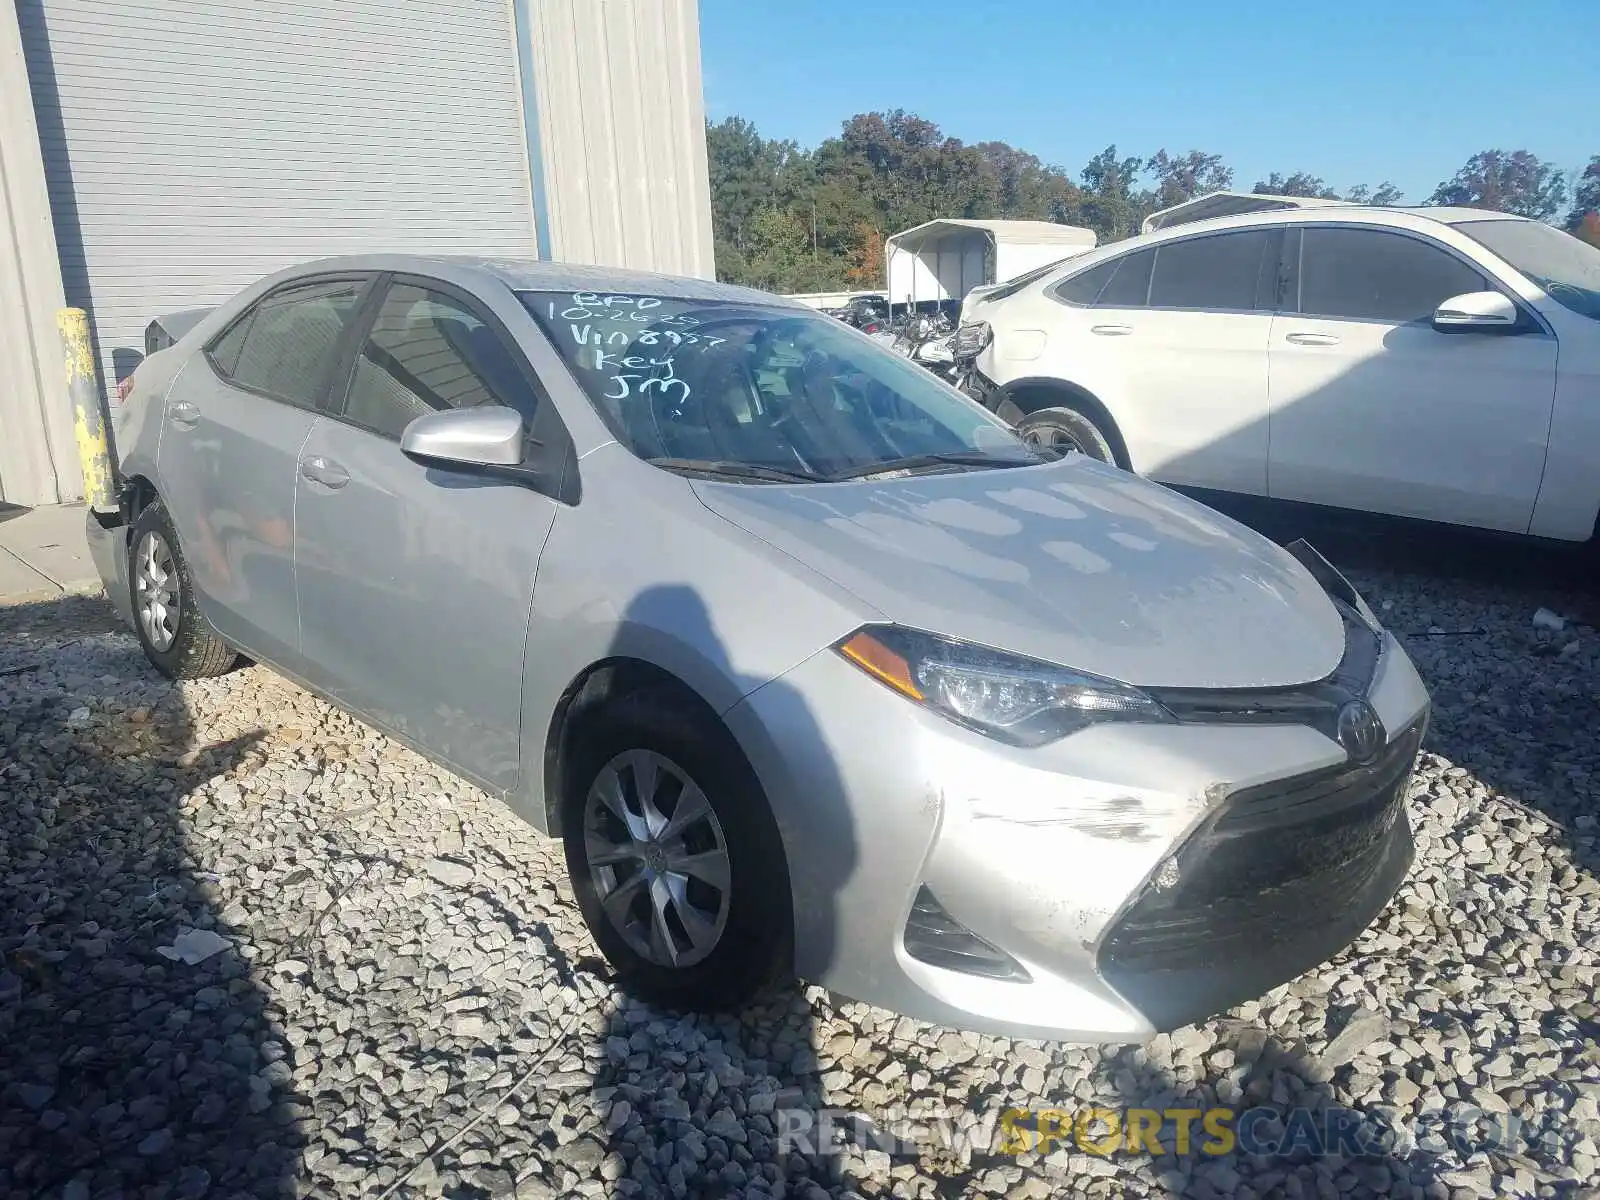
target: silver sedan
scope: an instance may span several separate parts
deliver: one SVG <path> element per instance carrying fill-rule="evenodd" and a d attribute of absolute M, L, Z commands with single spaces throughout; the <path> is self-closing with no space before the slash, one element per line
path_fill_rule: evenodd
<path fill-rule="evenodd" d="M 599 946 L 634 993 L 673 1008 L 731 1007 L 788 973 L 933 1022 L 1014 1035 L 1125 1042 L 1208 1016 L 1291 978 L 1345 947 L 1391 898 L 1413 854 L 1404 797 L 1429 706 L 1411 663 L 1344 579 L 1303 543 L 1282 549 L 1188 499 L 1087 458 L 1028 447 L 976 404 L 841 322 L 769 295 L 705 282 L 545 263 L 382 256 L 323 261 L 279 273 L 212 311 L 140 366 L 115 422 L 123 510 L 89 527 L 107 587 L 158 669 L 188 679 L 257 659 L 504 799 L 537 830 L 562 838 L 577 900 Z"/>

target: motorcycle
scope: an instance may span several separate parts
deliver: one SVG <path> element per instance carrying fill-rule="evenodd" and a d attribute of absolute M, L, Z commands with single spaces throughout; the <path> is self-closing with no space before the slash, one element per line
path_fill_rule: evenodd
<path fill-rule="evenodd" d="M 940 313 L 932 317 L 922 314 L 909 315 L 895 328 L 880 328 L 868 333 L 874 340 L 949 382 L 952 378 L 955 362 L 951 344 L 954 335 L 947 315 Z"/>
<path fill-rule="evenodd" d="M 979 356 L 992 339 L 992 329 L 982 321 L 962 324 L 949 339 L 952 361 L 949 382 L 970 398 L 990 409 L 994 407 L 991 386 L 977 370 L 976 365 Z"/>

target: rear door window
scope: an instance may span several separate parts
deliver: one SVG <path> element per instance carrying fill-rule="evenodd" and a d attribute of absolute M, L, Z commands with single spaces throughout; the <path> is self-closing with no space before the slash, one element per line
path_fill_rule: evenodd
<path fill-rule="evenodd" d="M 340 279 L 297 284 L 272 292 L 207 348 L 213 367 L 236 385 L 302 408 L 325 408 L 328 391 L 337 362 L 339 343 L 353 320 L 367 281 L 363 279 Z"/>
<path fill-rule="evenodd" d="M 1056 298 L 1071 304 L 1084 306 L 1093 305 L 1101 291 L 1117 270 L 1123 260 L 1119 258 L 1102 263 L 1074 275 L 1058 283 L 1052 290 Z"/>
<path fill-rule="evenodd" d="M 1299 311 L 1306 315 L 1402 324 L 1429 319 L 1439 304 L 1455 295 L 1491 289 L 1484 276 L 1447 251 L 1418 238 L 1377 229 L 1316 227 L 1304 229 L 1299 262 Z"/>
<path fill-rule="evenodd" d="M 1279 235 L 1274 230 L 1251 230 L 1209 235 L 1165 243 L 1158 247 L 1148 301 L 1152 307 L 1229 311 L 1255 311 L 1269 261 L 1275 276 Z"/>
<path fill-rule="evenodd" d="M 1129 308 L 1144 307 L 1148 304 L 1152 271 L 1156 256 L 1155 249 L 1148 249 L 1120 259 L 1115 273 L 1097 298 L 1096 306 L 1103 308 Z"/>

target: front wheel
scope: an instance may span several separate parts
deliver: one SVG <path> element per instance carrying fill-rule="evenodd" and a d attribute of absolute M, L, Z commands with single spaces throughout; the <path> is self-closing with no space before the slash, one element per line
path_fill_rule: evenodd
<path fill-rule="evenodd" d="M 142 509 L 130 532 L 128 577 L 137 636 L 149 662 L 171 679 L 192 679 L 221 675 L 234 668 L 238 661 L 238 654 L 215 633 L 196 606 L 191 576 L 168 512 L 158 499 Z"/>
<path fill-rule="evenodd" d="M 1116 456 L 1109 439 L 1092 419 L 1075 409 L 1063 407 L 1041 409 L 1026 416 L 1016 426 L 1018 434 L 1026 443 L 1059 450 L 1063 453 L 1078 453 L 1117 466 Z"/>
<path fill-rule="evenodd" d="M 788 874 L 778 832 L 759 784 L 728 733 L 708 717 L 694 716 L 677 693 L 663 687 L 630 694 L 585 718 L 577 735 L 563 801 L 562 828 L 570 879 L 585 921 L 624 989 L 655 1005 L 697 1011 L 735 1009 L 750 1001 L 781 975 L 790 946 Z"/>

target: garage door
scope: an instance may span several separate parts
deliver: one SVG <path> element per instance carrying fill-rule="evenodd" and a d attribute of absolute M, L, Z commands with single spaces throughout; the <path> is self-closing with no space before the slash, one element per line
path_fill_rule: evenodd
<path fill-rule="evenodd" d="M 156 314 L 219 303 L 262 275 L 292 263 L 331 254 L 384 250 L 535 256 L 536 242 L 510 5 L 501 0 L 139 0 L 17 0 L 68 303 L 91 309 L 107 381 L 126 375 L 142 346 L 144 326 Z"/>

